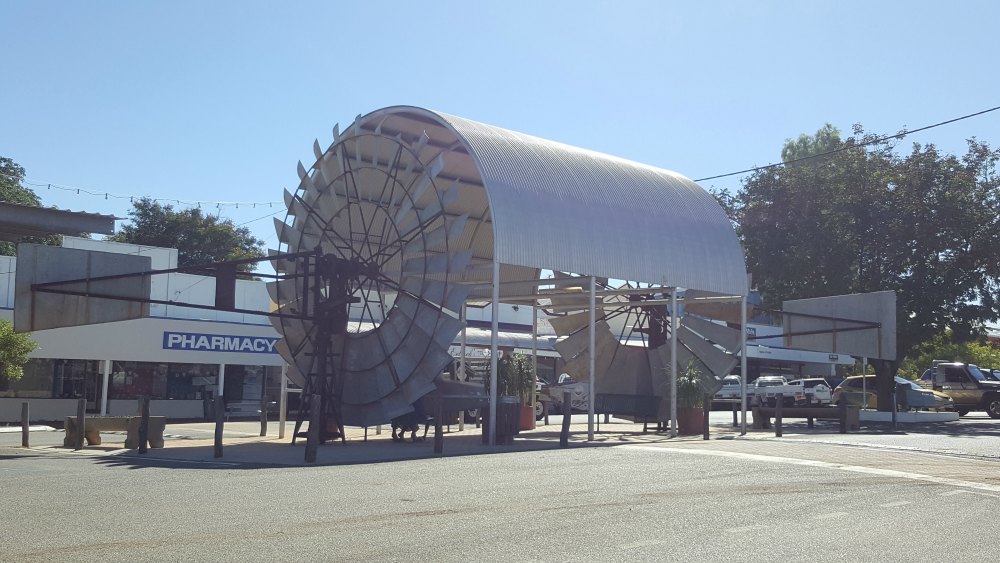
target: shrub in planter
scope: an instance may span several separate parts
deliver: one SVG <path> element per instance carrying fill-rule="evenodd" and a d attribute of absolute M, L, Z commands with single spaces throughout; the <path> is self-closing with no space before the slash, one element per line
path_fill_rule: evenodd
<path fill-rule="evenodd" d="M 677 379 L 677 401 L 678 435 L 698 435 L 703 433 L 704 415 L 703 411 L 705 396 L 705 391 L 702 386 L 702 376 L 701 371 L 694 361 L 691 361 Z"/>

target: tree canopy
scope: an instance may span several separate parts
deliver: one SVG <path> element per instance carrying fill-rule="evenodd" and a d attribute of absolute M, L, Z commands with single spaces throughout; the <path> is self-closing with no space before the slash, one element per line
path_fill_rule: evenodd
<path fill-rule="evenodd" d="M 5 202 L 33 206 L 41 206 L 41 201 L 37 194 L 32 190 L 24 186 L 25 169 L 10 158 L 0 156 L 0 202 Z M 56 235 L 42 238 L 30 237 L 25 239 L 26 242 L 32 242 L 48 244 L 59 244 L 61 237 Z M 0 255 L 13 256 L 16 250 L 16 245 L 10 242 L 0 241 Z"/>
<path fill-rule="evenodd" d="M 129 213 L 130 223 L 121 227 L 118 233 L 107 239 L 113 241 L 144 245 L 174 248 L 178 249 L 178 267 L 187 267 L 223 261 L 264 257 L 264 242 L 254 237 L 248 228 L 235 225 L 232 220 L 204 214 L 200 208 L 176 210 L 171 205 L 158 203 L 149 198 L 135 200 Z M 255 270 L 255 264 L 243 264 L 240 271 L 249 272 Z"/>
<path fill-rule="evenodd" d="M 14 332 L 12 322 L 0 318 L 0 390 L 6 390 L 10 382 L 20 379 L 23 374 L 23 368 L 29 360 L 28 354 L 37 347 L 37 343 L 31 339 L 30 334 Z"/>
<path fill-rule="evenodd" d="M 781 167 L 759 170 L 748 176 L 737 194 L 719 198 L 736 224 L 746 251 L 748 268 L 768 305 L 776 306 L 783 300 L 895 289 L 897 296 L 897 359 L 882 364 L 871 362 L 888 386 L 900 360 L 915 346 L 950 328 L 958 340 L 973 337 L 986 321 L 1000 316 L 997 294 L 1000 282 L 1000 178 L 995 171 L 1000 152 L 972 139 L 966 152 L 962 157 L 940 153 L 934 145 L 914 144 L 906 156 L 895 153 L 895 143 L 855 126 L 853 136 L 842 140 L 838 131 L 828 125 L 814 135 L 787 141 L 781 153 L 788 160 L 838 150 L 831 154 Z"/>

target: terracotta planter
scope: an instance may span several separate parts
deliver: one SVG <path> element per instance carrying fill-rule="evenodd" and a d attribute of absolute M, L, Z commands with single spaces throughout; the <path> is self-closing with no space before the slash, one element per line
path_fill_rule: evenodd
<path fill-rule="evenodd" d="M 678 435 L 699 435 L 703 434 L 704 414 L 702 407 L 678 407 L 677 411 Z"/>
<path fill-rule="evenodd" d="M 519 430 L 521 431 L 532 430 L 536 428 L 536 422 L 534 410 L 533 406 L 521 405 L 519 416 Z"/>

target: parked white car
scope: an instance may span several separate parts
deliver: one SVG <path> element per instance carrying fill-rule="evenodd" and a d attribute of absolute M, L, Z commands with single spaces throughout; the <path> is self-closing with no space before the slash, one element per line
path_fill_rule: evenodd
<path fill-rule="evenodd" d="M 726 400 L 741 399 L 741 378 L 737 375 L 727 375 L 721 380 L 722 386 L 719 391 L 715 394 L 714 398 L 717 400 Z M 753 394 L 753 388 L 748 388 L 748 395 Z"/>
<path fill-rule="evenodd" d="M 832 388 L 828 382 L 823 378 L 804 378 L 806 379 L 793 380 L 787 384 L 796 397 L 795 404 L 816 405 L 827 405 L 832 403 Z"/>

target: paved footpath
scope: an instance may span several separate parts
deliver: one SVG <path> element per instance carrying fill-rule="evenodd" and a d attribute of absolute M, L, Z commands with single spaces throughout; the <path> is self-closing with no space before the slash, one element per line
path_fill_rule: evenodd
<path fill-rule="evenodd" d="M 730 413 L 713 413 L 711 440 L 703 441 L 700 436 L 671 438 L 668 433 L 643 433 L 641 425 L 615 419 L 602 425 L 593 442 L 587 442 L 586 417 L 573 416 L 570 445 L 573 449 L 619 446 L 644 449 L 665 454 L 684 453 L 772 462 L 776 468 L 789 469 L 796 465 L 823 466 L 954 485 L 975 484 L 982 490 L 1000 492 L 1000 422 L 975 419 L 942 427 L 931 426 L 894 431 L 887 425 L 866 424 L 861 431 L 840 435 L 835 424 L 817 421 L 816 429 L 807 429 L 804 423 L 786 423 L 783 438 L 774 437 L 773 431 L 750 430 L 744 437 L 732 426 Z M 214 457 L 214 423 L 168 424 L 163 449 L 151 449 L 145 454 L 123 448 L 124 433 L 103 433 L 101 446 L 86 446 L 78 452 L 62 447 L 63 431 L 32 431 L 30 451 L 20 448 L 20 429 L 7 428 L 0 432 L 0 456 L 34 454 L 112 457 L 122 464 L 184 466 L 305 467 L 303 440 L 291 446 L 292 423 L 286 426 L 286 438 L 278 440 L 278 423 L 269 423 L 267 435 L 261 438 L 259 421 L 225 423 L 223 457 Z M 346 465 L 403 461 L 407 460 L 558 449 L 560 417 L 550 417 L 551 424 L 519 435 L 513 445 L 491 447 L 482 443 L 481 430 L 468 423 L 461 432 L 456 424 L 445 431 L 443 455 L 433 453 L 433 427 L 424 442 L 392 443 L 388 426 L 380 434 L 374 429 L 348 428 L 346 441 L 319 446 L 316 465 Z"/>

